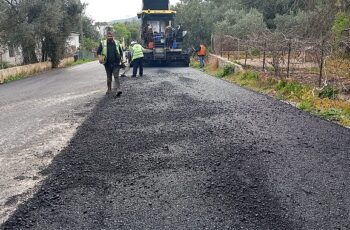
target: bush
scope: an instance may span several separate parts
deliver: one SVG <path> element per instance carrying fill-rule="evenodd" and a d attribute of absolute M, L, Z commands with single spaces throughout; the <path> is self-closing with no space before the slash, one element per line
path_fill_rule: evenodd
<path fill-rule="evenodd" d="M 280 91 L 284 94 L 296 93 L 302 91 L 304 88 L 305 87 L 301 84 L 297 82 L 293 82 L 279 81 L 276 86 L 276 89 Z"/>
<path fill-rule="evenodd" d="M 292 82 L 280 81 L 276 84 L 275 88 L 278 92 L 278 96 L 283 99 L 289 98 L 288 99 L 306 100 L 305 95 L 308 95 L 309 89 L 307 86 L 301 85 L 303 84 L 296 82 Z"/>
<path fill-rule="evenodd" d="M 338 92 L 339 91 L 330 86 L 325 87 L 319 94 L 319 97 L 323 99 L 324 98 L 335 99 L 337 96 Z"/>
<path fill-rule="evenodd" d="M 231 64 L 226 64 L 228 65 L 225 65 L 223 69 L 224 75 L 225 76 L 232 74 L 235 72 L 235 66 Z"/>
<path fill-rule="evenodd" d="M 221 78 L 225 77 L 225 74 L 223 69 L 219 69 L 217 73 L 216 72 L 216 77 Z"/>
<path fill-rule="evenodd" d="M 222 78 L 234 73 L 235 71 L 235 66 L 231 64 L 226 64 L 228 65 L 225 65 L 223 69 L 219 69 L 217 73 L 216 72 L 216 77 L 221 78 Z"/>

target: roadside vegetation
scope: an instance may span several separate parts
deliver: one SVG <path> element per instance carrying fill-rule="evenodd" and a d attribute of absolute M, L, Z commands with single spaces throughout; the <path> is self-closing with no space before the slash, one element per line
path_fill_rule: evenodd
<path fill-rule="evenodd" d="M 82 64 L 95 61 L 97 59 L 79 59 L 76 61 L 68 63 L 68 65 L 66 67 L 76 66 Z"/>
<path fill-rule="evenodd" d="M 185 26 L 189 33 L 186 39 L 186 43 L 189 47 L 201 41 L 215 54 L 242 65 L 246 69 L 244 73 L 235 74 L 231 65 L 220 69 L 205 68 L 205 71 L 212 75 L 256 91 L 267 94 L 278 99 L 287 101 L 301 109 L 350 127 L 350 1 L 344 0 L 317 1 L 311 0 L 302 1 L 294 0 L 264 1 L 258 0 L 182 0 L 173 8 L 177 10 L 177 22 Z M 198 64 L 194 62 L 190 65 L 196 68 Z"/>
<path fill-rule="evenodd" d="M 186 27 L 189 32 L 186 38 L 186 44 L 192 46 L 201 41 L 210 49 L 212 53 L 226 58 L 243 66 L 247 69 L 272 77 L 278 81 L 292 81 L 315 88 L 326 90 L 331 88 L 338 93 L 340 99 L 348 99 L 350 95 L 350 0 L 342 0 L 319 1 L 311 0 L 302 1 L 294 0 L 264 1 L 258 0 L 182 0 L 174 7 L 178 12 L 177 21 Z M 225 70 L 220 70 L 216 75 L 220 76 L 225 75 Z"/>
<path fill-rule="evenodd" d="M 10 83 L 11 82 L 15 81 L 20 80 L 29 76 L 30 76 L 41 73 L 50 69 L 51 69 L 51 67 L 47 68 L 44 68 L 36 67 L 29 71 L 27 69 L 19 70 L 20 73 L 14 74 L 16 75 L 11 75 L 2 80 L 2 82 L 0 78 L 0 84 Z M 64 62 L 58 67 L 63 68 L 75 66 L 86 63 L 91 62 L 97 60 L 95 59 L 79 59 L 76 61 L 70 61 Z"/>
<path fill-rule="evenodd" d="M 5 83 L 3 84 L 7 83 L 19 80 L 25 77 L 25 75 L 21 74 L 16 74 L 18 75 L 14 75 L 9 77 L 5 79 L 3 83 Z"/>
<path fill-rule="evenodd" d="M 214 69 L 209 66 L 204 69 L 208 74 L 241 86 L 248 89 L 261 93 L 266 94 L 279 100 L 285 101 L 295 106 L 300 109 L 334 122 L 338 123 L 346 127 L 350 127 L 350 101 L 341 99 L 339 97 L 339 93 L 337 90 L 330 86 L 319 89 L 312 86 L 295 81 L 277 79 L 272 75 L 271 75 L 253 70 L 248 70 L 244 72 L 236 73 L 235 74 L 233 65 L 227 65 L 222 68 Z M 191 66 L 195 68 L 199 68 L 199 62 L 193 60 Z"/>

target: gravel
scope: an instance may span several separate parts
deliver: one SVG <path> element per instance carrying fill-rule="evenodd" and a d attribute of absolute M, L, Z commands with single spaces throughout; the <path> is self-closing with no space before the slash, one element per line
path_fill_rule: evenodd
<path fill-rule="evenodd" d="M 91 114 L 78 129 L 66 148 L 57 155 L 50 166 L 41 172 L 46 178 L 32 198 L 20 205 L 14 214 L 2 225 L 0 229 L 265 229 L 350 229 L 350 174 L 350 130 L 300 111 L 289 105 L 211 77 L 199 71 L 188 68 L 147 68 L 144 77 L 136 79 L 126 78 L 122 80 L 123 94 L 120 98 L 105 96 L 95 106 Z"/>

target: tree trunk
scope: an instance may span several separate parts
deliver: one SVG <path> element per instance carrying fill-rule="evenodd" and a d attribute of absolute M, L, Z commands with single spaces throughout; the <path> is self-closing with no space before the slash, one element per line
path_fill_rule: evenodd
<path fill-rule="evenodd" d="M 39 62 L 35 52 L 35 45 L 27 44 L 22 44 L 21 46 L 22 48 L 23 64 L 31 64 Z"/>

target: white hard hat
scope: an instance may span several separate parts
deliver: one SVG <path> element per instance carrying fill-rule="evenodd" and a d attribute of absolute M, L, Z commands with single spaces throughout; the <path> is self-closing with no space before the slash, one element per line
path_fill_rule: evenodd
<path fill-rule="evenodd" d="M 137 42 L 136 41 L 132 41 L 131 44 L 131 45 L 135 45 Z"/>

